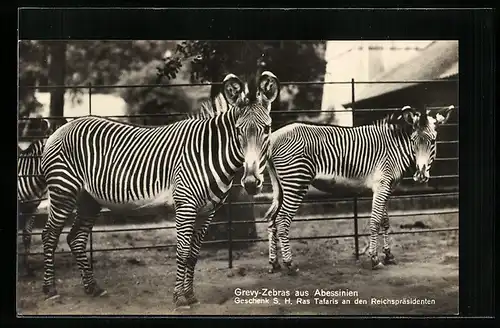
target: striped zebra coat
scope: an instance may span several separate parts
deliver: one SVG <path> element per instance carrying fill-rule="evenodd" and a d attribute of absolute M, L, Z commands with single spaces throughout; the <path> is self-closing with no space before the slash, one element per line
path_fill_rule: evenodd
<path fill-rule="evenodd" d="M 17 194 L 19 221 L 19 227 L 23 232 L 22 238 L 24 247 L 24 255 L 22 261 L 25 271 L 28 276 L 33 276 L 34 274 L 28 260 L 28 254 L 31 248 L 32 231 L 35 219 L 35 213 L 45 195 L 46 197 L 47 188 L 45 180 L 41 173 L 41 157 L 47 140 L 44 137 L 33 142 L 24 150 L 18 146 L 18 167 Z M 35 121 L 42 121 L 46 126 L 43 135 L 49 135 L 54 132 L 57 128 L 66 123 L 65 119 L 58 119 L 55 123 L 48 119 L 43 119 L 35 118 Z M 28 130 L 29 124 L 26 124 L 24 130 Z"/>
<path fill-rule="evenodd" d="M 194 295 L 193 282 L 194 270 L 201 245 L 209 224 L 231 188 L 236 171 L 243 167 L 242 185 L 249 194 L 255 194 L 261 190 L 268 151 L 271 121 L 269 113 L 271 103 L 277 98 L 279 81 L 271 72 L 265 72 L 245 84 L 233 74 L 226 76 L 223 85 L 223 94 L 231 108 L 215 117 L 183 120 L 166 126 L 154 127 L 132 125 L 98 117 L 84 117 L 68 123 L 56 131 L 48 140 L 42 159 L 42 171 L 47 182 L 50 200 L 49 218 L 42 234 L 44 249 L 44 281 L 43 290 L 47 298 L 59 297 L 55 287 L 54 252 L 64 223 L 73 209 L 77 207 L 77 217 L 67 237 L 67 241 L 81 271 L 83 286 L 87 294 L 99 296 L 107 292 L 96 283 L 85 251 L 89 233 L 102 206 L 115 210 L 134 210 L 172 205 L 176 212 L 177 252 L 177 272 L 173 298 L 175 306 L 189 306 L 197 302 Z M 84 199 L 86 203 L 77 203 L 77 199 Z"/>
<path fill-rule="evenodd" d="M 291 223 L 310 185 L 322 191 L 329 192 L 338 184 L 359 189 L 370 189 L 373 193 L 372 210 L 370 220 L 370 233 L 369 252 L 373 269 L 381 268 L 382 264 L 377 255 L 377 238 L 380 228 L 383 228 L 385 263 L 392 264 L 396 262 L 390 251 L 388 234 L 389 222 L 387 211 L 387 201 L 393 189 L 398 183 L 407 169 L 413 164 L 417 168 L 413 179 L 417 182 L 426 182 L 429 178 L 429 171 L 436 154 L 436 139 L 439 126 L 446 122 L 453 106 L 434 113 L 418 111 L 406 106 L 374 124 L 356 127 L 344 127 L 303 123 L 291 123 L 273 132 L 271 138 L 271 152 L 268 164 L 268 170 L 273 186 L 273 202 L 266 215 L 268 222 L 269 256 L 270 272 L 275 272 L 281 268 L 277 260 L 277 242 L 280 241 L 284 264 L 290 273 L 297 273 L 297 266 L 293 264 L 288 235 Z"/>
<path fill-rule="evenodd" d="M 24 248 L 24 253 L 22 261 L 27 276 L 33 276 L 33 271 L 30 266 L 28 259 L 28 254 L 31 248 L 32 231 L 35 218 L 34 214 L 46 193 L 46 186 L 45 181 L 40 174 L 41 157 L 46 140 L 42 139 L 29 144 L 28 148 L 22 150 L 18 145 L 18 167 L 17 194 L 19 222 L 19 228 L 21 228 L 23 233 L 22 237 Z"/>

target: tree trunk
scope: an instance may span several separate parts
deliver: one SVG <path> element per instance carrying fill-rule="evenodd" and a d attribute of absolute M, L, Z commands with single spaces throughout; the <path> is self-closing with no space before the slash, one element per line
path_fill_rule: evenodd
<path fill-rule="evenodd" d="M 66 61 L 66 42 L 62 41 L 54 41 L 49 44 L 50 61 L 48 73 L 50 85 L 65 85 Z M 65 88 L 54 88 L 50 90 L 51 95 L 50 100 L 50 117 L 64 117 L 64 100 Z"/>

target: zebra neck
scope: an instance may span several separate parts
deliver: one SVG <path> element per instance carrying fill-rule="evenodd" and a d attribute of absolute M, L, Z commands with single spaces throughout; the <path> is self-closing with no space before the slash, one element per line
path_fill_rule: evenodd
<path fill-rule="evenodd" d="M 227 184 L 231 183 L 237 171 L 241 169 L 243 165 L 244 159 L 240 144 L 235 132 L 235 128 L 236 118 L 232 110 L 230 110 L 214 118 L 215 128 L 212 132 L 211 145 L 211 150 L 216 150 L 215 156 L 211 157 L 216 161 L 213 165 L 221 170 L 218 173 L 220 177 L 224 179 Z"/>
<path fill-rule="evenodd" d="M 397 155 L 399 159 L 398 162 L 401 168 L 401 172 L 403 175 L 405 171 L 409 169 L 410 165 L 414 162 L 414 158 L 412 146 L 410 136 L 407 132 L 403 131 L 392 131 L 393 138 L 394 142 L 393 149 L 400 154 Z"/>

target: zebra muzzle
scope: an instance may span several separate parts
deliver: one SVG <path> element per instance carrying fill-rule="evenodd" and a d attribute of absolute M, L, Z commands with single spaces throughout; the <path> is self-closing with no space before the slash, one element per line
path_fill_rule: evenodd
<path fill-rule="evenodd" d="M 423 171 L 418 171 L 414 174 L 413 178 L 415 182 L 420 183 L 424 183 L 428 182 L 429 178 L 429 177 L 426 171 L 422 172 Z"/>
<path fill-rule="evenodd" d="M 242 180 L 242 184 L 246 191 L 249 195 L 255 195 L 259 193 L 261 191 L 263 183 L 262 180 L 252 175 L 245 177 Z"/>

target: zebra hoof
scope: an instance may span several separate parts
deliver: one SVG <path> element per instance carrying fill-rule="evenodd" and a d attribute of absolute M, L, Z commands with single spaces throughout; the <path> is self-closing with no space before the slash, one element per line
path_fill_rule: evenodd
<path fill-rule="evenodd" d="M 276 273 L 282 270 L 281 265 L 277 262 L 273 262 L 275 263 L 271 263 L 271 265 L 268 271 L 269 275 L 270 274 Z"/>
<path fill-rule="evenodd" d="M 287 269 L 287 274 L 291 276 L 295 276 L 298 275 L 299 269 L 295 264 L 289 263 L 285 263 L 285 265 Z"/>
<path fill-rule="evenodd" d="M 60 298 L 60 296 L 57 291 L 55 287 L 51 286 L 44 286 L 43 289 L 43 291 L 45 295 L 45 301 L 54 300 Z"/>
<path fill-rule="evenodd" d="M 189 305 L 178 305 L 180 306 L 176 306 L 174 309 L 175 312 L 179 312 L 185 310 L 190 310 L 191 308 L 191 306 Z"/>
<path fill-rule="evenodd" d="M 384 261 L 383 261 L 385 265 L 395 265 L 396 263 L 396 261 L 394 255 L 391 254 L 389 250 L 385 253 Z"/>
<path fill-rule="evenodd" d="M 107 291 L 106 290 L 101 288 L 95 284 L 85 288 L 85 293 L 93 297 L 101 297 L 107 295 Z"/>
<path fill-rule="evenodd" d="M 187 300 L 184 296 L 180 296 L 174 301 L 175 307 L 174 311 L 179 311 L 183 310 L 190 309 L 192 305 L 196 304 L 194 303 L 190 303 L 188 299 Z M 197 303 L 197 300 L 196 301 Z"/>
<path fill-rule="evenodd" d="M 45 301 L 52 301 L 57 300 L 61 297 L 60 296 L 59 294 L 57 294 L 50 296 L 46 296 Z"/>
<path fill-rule="evenodd" d="M 107 290 L 101 289 L 100 292 L 97 292 L 92 295 L 94 297 L 102 297 L 107 295 L 108 294 Z"/>
<path fill-rule="evenodd" d="M 384 258 L 384 265 L 396 265 L 397 263 L 397 261 L 393 258 L 386 258 L 388 257 Z"/>
<path fill-rule="evenodd" d="M 189 296 L 185 296 L 186 300 L 186 304 L 192 306 L 198 305 L 199 303 L 198 299 L 193 295 L 195 294 L 190 294 Z"/>
<path fill-rule="evenodd" d="M 381 263 L 383 262 L 379 262 L 375 264 L 372 263 L 372 270 L 378 270 L 383 268 L 384 266 L 385 265 Z"/>

